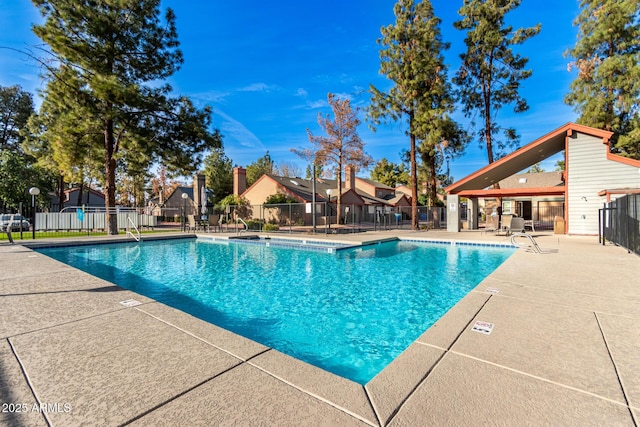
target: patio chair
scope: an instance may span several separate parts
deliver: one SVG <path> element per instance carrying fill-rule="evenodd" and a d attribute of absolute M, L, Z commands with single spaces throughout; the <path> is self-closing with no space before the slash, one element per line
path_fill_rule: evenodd
<path fill-rule="evenodd" d="M 506 215 L 502 215 L 499 230 L 495 233 L 498 234 L 504 232 L 507 237 L 510 233 L 511 221 L 514 216 L 515 215 L 509 214 L 504 214 Z"/>
<path fill-rule="evenodd" d="M 524 233 L 525 231 L 525 222 L 524 218 L 515 216 L 511 218 L 511 219 L 508 232 L 507 234 L 519 233 Z"/>
<path fill-rule="evenodd" d="M 498 231 L 499 220 L 497 215 L 491 215 L 486 218 L 484 232 L 486 233 L 490 232 L 494 232 L 494 233 Z"/>
<path fill-rule="evenodd" d="M 187 222 L 186 227 L 187 231 L 193 230 L 195 231 L 197 230 L 197 226 L 196 222 L 195 217 L 194 215 L 187 215 Z"/>
<path fill-rule="evenodd" d="M 219 230 L 217 231 L 221 231 L 221 220 L 220 215 L 209 215 L 208 220 L 208 231 L 210 232 L 213 227 L 213 231 Z"/>

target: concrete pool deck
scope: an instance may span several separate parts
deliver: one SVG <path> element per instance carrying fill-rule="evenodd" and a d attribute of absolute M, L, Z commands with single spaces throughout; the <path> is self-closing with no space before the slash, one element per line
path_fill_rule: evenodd
<path fill-rule="evenodd" d="M 536 239 L 546 253 L 538 254 L 519 249 L 365 387 L 322 370 L 41 255 L 21 245 L 0 244 L 0 425 L 16 426 L 133 425 L 392 425 L 608 425 L 637 426 L 640 421 L 640 258 L 619 247 L 598 245 L 597 238 L 538 233 Z M 508 238 L 474 232 L 461 233 L 397 231 L 328 236 L 340 241 L 367 242 L 394 237 L 509 243 Z M 477 320 L 494 324 L 490 335 L 471 330 Z M 126 307 L 121 302 L 135 299 L 140 305 Z M 77 239 L 81 241 L 103 241 L 109 238 Z"/>

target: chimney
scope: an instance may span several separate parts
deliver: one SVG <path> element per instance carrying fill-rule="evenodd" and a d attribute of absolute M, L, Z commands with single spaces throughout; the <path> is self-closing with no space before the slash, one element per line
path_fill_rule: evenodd
<path fill-rule="evenodd" d="M 238 196 L 243 194 L 246 189 L 246 169 L 239 166 L 233 169 L 233 194 Z"/>
<path fill-rule="evenodd" d="M 345 189 L 347 190 L 351 189 L 355 189 L 356 185 L 355 184 L 355 167 L 351 165 L 347 165 L 345 169 L 346 178 L 345 179 Z"/>

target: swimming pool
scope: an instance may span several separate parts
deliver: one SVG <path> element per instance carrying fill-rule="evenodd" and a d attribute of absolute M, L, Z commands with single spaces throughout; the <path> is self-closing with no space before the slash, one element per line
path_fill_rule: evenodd
<path fill-rule="evenodd" d="M 166 304 L 358 383 L 365 384 L 386 366 L 473 288 L 514 252 L 514 248 L 473 246 L 397 241 L 327 252 L 311 251 L 211 239 L 185 239 L 179 240 L 38 249 L 41 253 Z"/>

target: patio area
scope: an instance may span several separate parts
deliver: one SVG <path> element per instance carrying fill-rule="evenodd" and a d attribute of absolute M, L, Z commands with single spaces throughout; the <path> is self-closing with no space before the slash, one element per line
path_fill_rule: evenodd
<path fill-rule="evenodd" d="M 598 245 L 598 238 L 535 233 L 536 239 L 546 253 L 536 254 L 521 248 L 364 387 L 51 259 L 20 245 L 0 244 L 0 425 L 15 426 L 135 425 L 338 425 L 391 426 L 414 425 L 605 425 L 638 426 L 640 419 L 640 258 L 619 247 Z M 365 243 L 398 237 L 426 239 L 508 243 L 510 238 L 473 231 L 454 233 L 433 230 L 426 232 L 396 231 L 320 236 L 316 238 Z M 477 321 L 494 324 L 490 335 L 471 330 Z M 79 238 L 79 242 L 104 241 L 109 237 Z M 53 243 L 42 239 L 33 245 Z"/>

